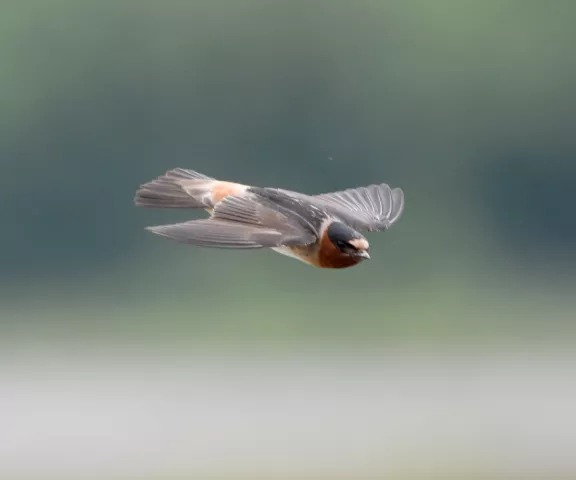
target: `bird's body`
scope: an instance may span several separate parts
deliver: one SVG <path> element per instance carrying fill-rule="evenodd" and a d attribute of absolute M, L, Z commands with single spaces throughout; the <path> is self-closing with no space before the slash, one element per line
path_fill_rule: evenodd
<path fill-rule="evenodd" d="M 155 208 L 203 208 L 211 214 L 210 218 L 191 221 L 177 224 L 148 227 L 152 232 L 180 242 L 207 247 L 244 249 L 249 248 L 268 248 L 319 268 L 348 268 L 369 257 L 369 244 L 361 232 L 386 230 L 399 218 L 403 210 L 404 198 L 402 190 L 383 184 L 318 195 L 308 195 L 281 189 L 258 187 L 214 179 L 191 170 L 177 168 L 140 187 L 136 194 L 136 206 Z"/>

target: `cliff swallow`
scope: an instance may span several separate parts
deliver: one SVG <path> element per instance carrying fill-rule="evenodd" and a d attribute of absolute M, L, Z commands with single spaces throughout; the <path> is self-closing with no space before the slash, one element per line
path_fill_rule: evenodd
<path fill-rule="evenodd" d="M 207 210 L 211 218 L 188 221 L 176 224 L 147 227 L 152 232 L 179 242 L 200 246 L 237 249 L 270 248 L 279 253 L 295 258 L 313 266 L 323 268 L 344 268 L 353 266 L 370 257 L 368 241 L 361 232 L 382 231 L 387 229 L 399 219 L 404 209 L 404 194 L 401 188 L 391 188 L 386 184 L 373 185 L 316 195 L 309 195 L 277 188 L 265 188 L 218 180 L 188 169 L 175 168 L 154 180 L 140 186 L 136 193 L 135 202 L 138 207 L 163 208 L 199 208 Z"/>

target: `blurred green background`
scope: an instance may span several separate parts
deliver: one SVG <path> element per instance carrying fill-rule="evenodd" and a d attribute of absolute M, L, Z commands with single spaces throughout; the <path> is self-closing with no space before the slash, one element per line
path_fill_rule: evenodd
<path fill-rule="evenodd" d="M 0 8 L 0 167 L 2 234 L 0 238 L 0 343 L 15 351 L 40 347 L 49 352 L 142 348 L 188 351 L 204 348 L 216 354 L 229 348 L 296 351 L 303 346 L 378 350 L 392 344 L 480 346 L 534 344 L 546 339 L 553 346 L 572 342 L 576 315 L 576 220 L 574 199 L 576 180 L 576 2 L 516 0 L 265 1 L 261 0 L 151 1 L 4 0 Z M 191 168 L 221 179 L 316 193 L 381 182 L 404 188 L 407 203 L 402 220 L 387 233 L 369 235 L 373 260 L 344 271 L 320 271 L 268 251 L 238 252 L 193 248 L 157 238 L 143 230 L 144 226 L 193 218 L 202 212 L 139 210 L 132 203 L 137 186 L 174 167 Z"/>
<path fill-rule="evenodd" d="M 3 334 L 103 335 L 111 341 L 126 333 L 180 338 L 205 336 L 284 341 L 286 337 L 379 339 L 398 334 L 435 337 L 544 333 L 572 327 L 576 304 L 573 297 L 576 275 L 576 224 L 573 197 L 576 180 L 576 28 L 576 5 L 571 2 L 498 1 L 478 2 L 383 1 L 379 2 L 152 1 L 28 1 L 3 3 L 0 19 L 2 71 L 0 78 L 2 105 L 0 147 L 4 233 L 0 238 Z M 344 272 L 317 271 L 269 252 L 236 253 L 190 248 L 151 237 L 142 227 L 189 218 L 189 212 L 139 211 L 131 201 L 138 185 L 176 166 L 192 168 L 223 179 L 316 193 L 383 181 L 405 189 L 407 205 L 402 222 L 387 234 L 371 236 L 375 260 Z"/>

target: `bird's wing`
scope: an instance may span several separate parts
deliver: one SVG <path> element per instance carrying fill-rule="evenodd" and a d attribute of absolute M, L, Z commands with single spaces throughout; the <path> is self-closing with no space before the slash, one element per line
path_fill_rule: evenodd
<path fill-rule="evenodd" d="M 179 242 L 200 246 L 219 248 L 231 248 L 238 249 L 257 248 L 277 246 L 282 243 L 283 234 L 273 229 L 260 228 L 236 223 L 209 219 L 201 219 L 175 224 L 147 227 L 150 231 L 158 235 L 166 237 Z"/>
<path fill-rule="evenodd" d="M 220 248 L 252 248 L 275 247 L 286 245 L 306 245 L 316 241 L 316 236 L 286 215 L 270 206 L 259 203 L 256 198 L 247 195 L 229 196 L 217 204 L 210 219 L 195 220 L 177 224 L 148 227 L 153 233 L 170 238 L 176 241 L 201 246 Z"/>
<path fill-rule="evenodd" d="M 314 202 L 333 214 L 339 217 L 348 224 L 359 231 L 377 231 L 387 229 L 398 220 L 404 210 L 404 194 L 402 189 L 398 188 L 392 189 L 388 184 L 379 184 L 322 194 L 313 196 Z"/>

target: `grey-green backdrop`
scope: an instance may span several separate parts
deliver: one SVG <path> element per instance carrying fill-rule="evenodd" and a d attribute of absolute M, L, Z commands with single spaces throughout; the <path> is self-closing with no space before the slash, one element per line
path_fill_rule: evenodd
<path fill-rule="evenodd" d="M 572 296 L 576 271 L 575 158 L 576 6 L 560 1 L 552 8 L 540 2 L 341 2 L 270 2 L 242 0 L 207 2 L 39 2 L 5 2 L 0 21 L 2 66 L 0 144 L 3 232 L 1 236 L 2 328 L 19 334 L 64 329 L 82 336 L 84 328 L 115 337 L 114 328 L 141 330 L 150 321 L 155 332 L 181 338 L 182 334 L 298 336 L 352 334 L 369 338 L 402 330 L 414 334 L 480 332 L 498 334 L 507 329 L 552 331 L 575 309 Z M 406 189 L 406 209 L 402 221 L 388 233 L 371 236 L 374 260 L 353 270 L 333 272 L 317 271 L 268 252 L 235 253 L 190 248 L 153 238 L 143 226 L 188 218 L 187 213 L 136 211 L 131 198 L 138 185 L 175 166 L 192 168 L 223 179 L 318 192 L 383 181 Z"/>

